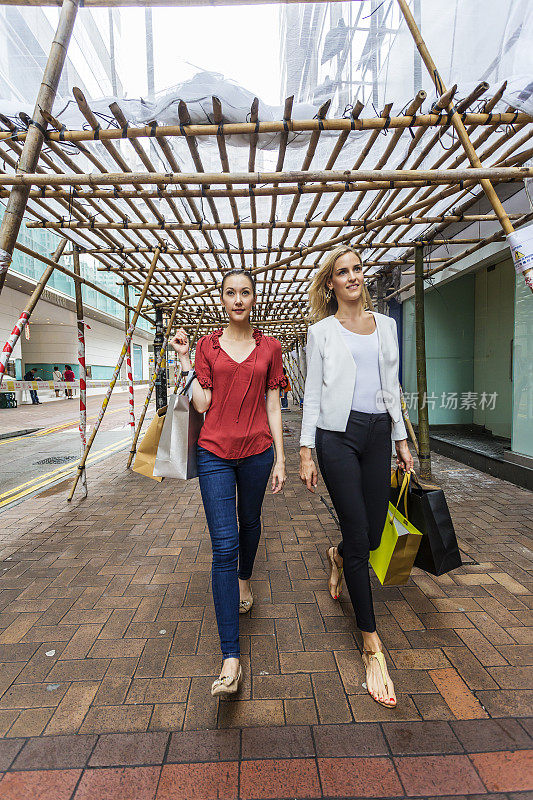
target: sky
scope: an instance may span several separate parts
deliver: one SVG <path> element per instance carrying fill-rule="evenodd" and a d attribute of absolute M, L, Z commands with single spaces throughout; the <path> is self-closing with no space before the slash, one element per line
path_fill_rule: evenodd
<path fill-rule="evenodd" d="M 191 77 L 197 70 L 220 71 L 226 78 L 234 80 L 269 104 L 278 105 L 280 101 L 279 28 L 279 4 L 253 7 L 241 6 L 237 8 L 217 7 L 153 9 L 154 56 L 155 64 L 155 88 L 157 92 Z M 121 9 L 123 58 L 127 58 L 127 65 L 119 70 L 128 97 L 146 96 L 147 89 L 144 9 Z M 131 53 L 136 52 L 139 57 L 132 59 Z"/>

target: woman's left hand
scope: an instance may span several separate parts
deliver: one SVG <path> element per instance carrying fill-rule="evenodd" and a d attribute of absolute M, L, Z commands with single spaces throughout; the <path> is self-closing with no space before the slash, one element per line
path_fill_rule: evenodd
<path fill-rule="evenodd" d="M 286 470 L 284 462 L 276 462 L 273 469 L 272 478 L 272 490 L 273 494 L 279 493 L 283 487 L 286 480 Z"/>
<path fill-rule="evenodd" d="M 410 472 L 414 467 L 414 463 L 413 458 L 407 443 L 407 439 L 406 439 L 395 442 L 396 450 L 396 465 L 406 472 Z"/>

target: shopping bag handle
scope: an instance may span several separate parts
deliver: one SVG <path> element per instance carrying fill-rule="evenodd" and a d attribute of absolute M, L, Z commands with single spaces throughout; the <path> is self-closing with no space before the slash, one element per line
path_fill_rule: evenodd
<path fill-rule="evenodd" d="M 190 377 L 187 381 L 185 385 L 179 394 L 181 395 L 185 395 L 188 391 L 192 383 L 196 376 L 196 374 L 194 370 L 193 370 Z"/>
<path fill-rule="evenodd" d="M 407 519 L 407 492 L 410 482 L 411 472 L 405 472 L 402 482 L 396 505 L 395 505 L 393 514 L 391 519 L 394 519 L 400 503 L 402 496 L 404 496 L 404 502 L 405 516 Z"/>

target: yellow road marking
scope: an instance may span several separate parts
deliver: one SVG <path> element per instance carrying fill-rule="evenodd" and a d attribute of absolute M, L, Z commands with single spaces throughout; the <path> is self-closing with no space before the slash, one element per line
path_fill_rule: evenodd
<path fill-rule="evenodd" d="M 77 469 L 78 464 L 72 464 L 66 468 L 61 468 L 38 478 L 33 481 L 43 481 L 32 486 L 28 486 L 29 482 L 14 489 L 6 494 L 12 494 L 27 485 L 27 488 L 17 494 L 8 497 L 0 502 L 0 508 L 11 503 L 20 498 L 32 493 L 74 473 Z M 124 444 L 131 441 L 131 437 L 127 437 L 98 451 L 87 459 L 87 464 L 92 464 L 99 460 L 103 457 L 121 449 Z M 42 480 L 44 476 L 47 480 Z"/>
<path fill-rule="evenodd" d="M 56 468 L 56 469 L 40 475 L 12 489 L 0 494 L 0 499 L 2 499 L 25 487 L 47 478 L 55 480 L 54 476 L 62 472 L 66 469 L 77 468 L 77 463 L 72 463 L 69 465 Z M 122 439 L 117 442 L 112 443 L 101 449 L 95 452 L 95 455 L 103 453 L 117 445 L 125 442 L 131 440 L 129 436 L 125 439 Z"/>

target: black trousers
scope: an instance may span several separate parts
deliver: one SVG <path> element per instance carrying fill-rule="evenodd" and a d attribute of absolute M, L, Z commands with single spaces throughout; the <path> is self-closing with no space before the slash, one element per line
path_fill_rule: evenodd
<path fill-rule="evenodd" d="M 345 433 L 316 428 L 316 449 L 320 470 L 339 520 L 342 538 L 338 548 L 344 564 L 344 574 L 359 630 L 373 633 L 376 629 L 371 592 L 369 570 L 369 553 L 379 545 L 386 518 L 390 492 L 391 458 L 391 418 L 387 412 L 374 414 L 351 411 Z"/>

